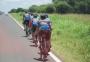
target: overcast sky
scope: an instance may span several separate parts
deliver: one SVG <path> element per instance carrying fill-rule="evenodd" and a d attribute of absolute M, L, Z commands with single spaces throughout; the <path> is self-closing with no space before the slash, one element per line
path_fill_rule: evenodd
<path fill-rule="evenodd" d="M 15 8 L 22 7 L 23 8 L 27 8 L 32 5 L 37 4 L 35 5 L 47 4 L 52 2 L 52 0 L 0 0 L 0 10 L 6 12 L 8 12 L 10 9 Z"/>

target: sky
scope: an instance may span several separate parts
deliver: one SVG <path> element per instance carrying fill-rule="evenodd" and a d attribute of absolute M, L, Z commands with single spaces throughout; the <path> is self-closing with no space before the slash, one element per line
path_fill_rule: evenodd
<path fill-rule="evenodd" d="M 7 12 L 14 8 L 20 8 L 18 7 L 24 8 L 28 8 L 32 5 L 36 5 L 47 4 L 52 2 L 52 0 L 0 0 L 0 11 Z"/>

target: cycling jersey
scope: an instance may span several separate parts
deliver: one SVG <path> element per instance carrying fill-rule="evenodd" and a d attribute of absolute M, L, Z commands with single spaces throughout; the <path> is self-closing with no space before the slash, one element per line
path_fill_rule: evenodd
<path fill-rule="evenodd" d="M 50 30 L 49 25 L 41 25 L 40 28 L 40 30 Z"/>
<path fill-rule="evenodd" d="M 38 26 L 38 19 L 37 18 L 33 18 L 32 26 L 33 25 L 34 26 Z"/>
<path fill-rule="evenodd" d="M 39 26 L 40 30 L 50 30 L 50 28 L 47 20 L 46 19 L 44 20 L 40 20 L 39 22 Z"/>
<path fill-rule="evenodd" d="M 29 14 L 25 14 L 24 17 L 24 21 L 29 21 L 31 18 Z"/>

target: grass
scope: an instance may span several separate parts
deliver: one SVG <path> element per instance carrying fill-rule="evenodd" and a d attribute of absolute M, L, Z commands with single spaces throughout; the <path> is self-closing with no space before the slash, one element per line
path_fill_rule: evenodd
<path fill-rule="evenodd" d="M 11 14 L 15 19 L 16 17 L 16 21 L 17 19 L 20 23 L 21 25 L 23 21 L 23 18 L 21 14 L 21 13 L 16 14 L 18 13 L 11 13 Z"/>
<path fill-rule="evenodd" d="M 90 62 L 90 15 L 86 14 L 82 15 L 84 14 L 67 14 L 61 15 L 55 14 L 51 14 L 49 15 L 51 20 L 52 20 L 53 31 L 52 32 L 52 40 L 51 38 L 52 42 L 52 49 L 56 55 L 57 55 L 65 62 Z M 20 21 L 21 24 L 22 15 L 21 17 L 20 14 L 17 14 L 16 13 L 12 14 L 16 19 Z"/>

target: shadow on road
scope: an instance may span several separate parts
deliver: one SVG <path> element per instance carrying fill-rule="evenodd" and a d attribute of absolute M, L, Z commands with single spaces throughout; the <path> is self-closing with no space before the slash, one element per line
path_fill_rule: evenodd
<path fill-rule="evenodd" d="M 32 38 L 28 38 L 28 40 L 32 40 Z"/>
<path fill-rule="evenodd" d="M 32 58 L 35 60 L 40 61 L 44 61 L 40 58 Z M 49 60 L 47 59 L 44 60 L 45 62 Z"/>
<path fill-rule="evenodd" d="M 28 45 L 31 47 L 36 47 L 36 45 Z"/>
<path fill-rule="evenodd" d="M 23 37 L 29 37 L 27 36 L 20 36 Z"/>

